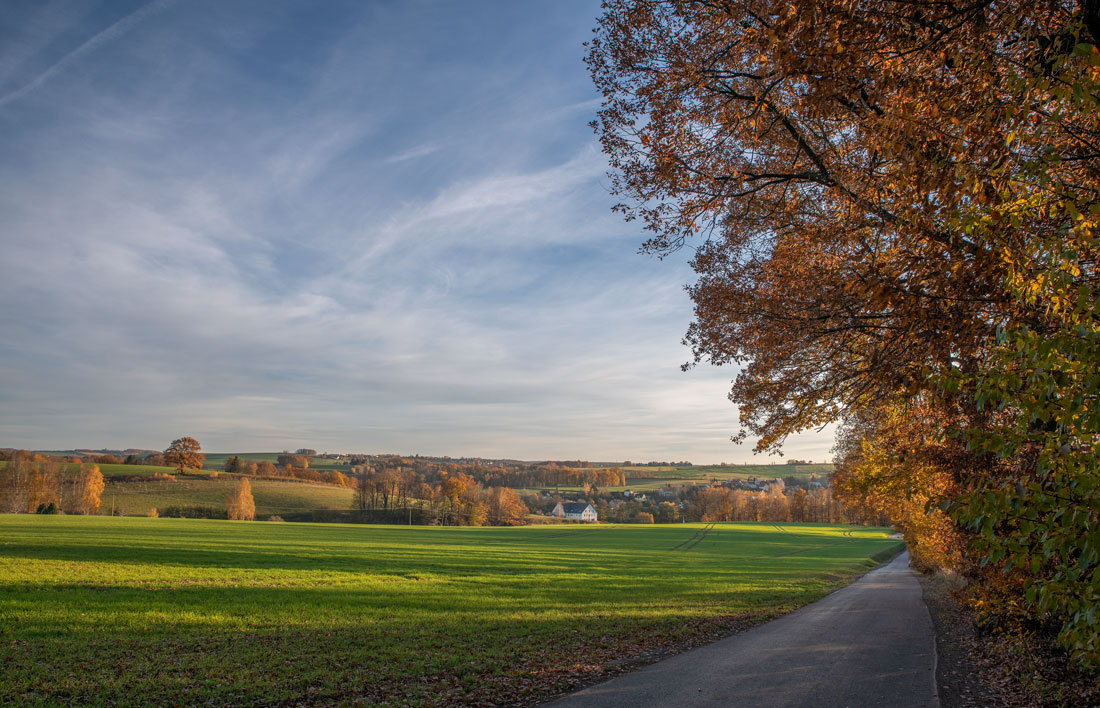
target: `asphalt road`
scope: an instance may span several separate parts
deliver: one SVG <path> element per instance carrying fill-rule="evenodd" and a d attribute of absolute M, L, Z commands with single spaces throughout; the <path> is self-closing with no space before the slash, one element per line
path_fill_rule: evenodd
<path fill-rule="evenodd" d="M 937 708 L 934 631 L 916 576 L 909 568 L 907 552 L 888 564 L 867 574 L 853 584 L 795 612 L 751 630 L 681 654 L 550 703 L 553 708 L 635 708 L 641 706 L 752 708 L 805 707 L 820 708 Z"/>

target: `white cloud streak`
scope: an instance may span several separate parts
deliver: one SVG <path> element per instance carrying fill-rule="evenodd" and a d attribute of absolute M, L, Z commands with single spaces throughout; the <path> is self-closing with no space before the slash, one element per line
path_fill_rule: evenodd
<path fill-rule="evenodd" d="M 173 5 L 176 0 L 155 0 L 113 23 L 94 35 L 47 68 L 31 78 L 19 88 L 0 96 L 0 109 L 12 102 L 18 100 L 47 82 L 53 77 L 74 66 L 101 47 L 120 38 L 154 15 Z"/>
<path fill-rule="evenodd" d="M 388 164 L 393 164 L 425 157 L 439 151 L 439 146 L 432 143 L 426 143 L 418 145 L 388 157 L 385 161 Z"/>
<path fill-rule="evenodd" d="M 231 49 L 213 49 L 195 37 L 163 53 L 165 26 L 153 17 L 165 4 L 155 2 L 102 30 L 3 100 L 10 102 L 79 61 L 95 64 L 98 48 L 147 22 L 133 49 L 154 71 L 124 91 L 109 82 L 46 100 L 59 125 L 41 134 L 28 125 L 7 148 L 29 168 L 0 167 L 1 242 L 9 266 L 0 280 L 1 320 L 9 345 L 0 351 L 0 446 L 159 446 L 189 431 L 214 450 L 315 448 L 543 458 L 739 460 L 749 455 L 727 442 L 737 419 L 725 396 L 733 370 L 678 371 L 688 354 L 678 343 L 691 311 L 680 285 L 691 276 L 682 261 L 657 262 L 633 254 L 640 236 L 609 213 L 611 198 L 602 185 L 606 165 L 582 120 L 596 102 L 584 76 L 556 83 L 490 66 L 492 93 L 466 97 L 466 85 L 443 97 L 431 118 L 413 112 L 400 80 L 389 83 L 377 58 L 397 54 L 390 27 L 355 21 L 326 54 L 286 47 L 281 35 L 272 55 L 242 60 L 236 53 L 260 51 L 265 35 L 242 18 Z M 270 86 L 252 67 L 292 63 L 298 84 Z M 151 102 L 167 77 L 186 70 L 176 92 Z M 430 73 L 426 64 L 413 64 L 407 83 Z M 555 141 L 555 150 L 531 148 L 543 139 Z M 101 82 L 112 67 L 96 65 Z"/>

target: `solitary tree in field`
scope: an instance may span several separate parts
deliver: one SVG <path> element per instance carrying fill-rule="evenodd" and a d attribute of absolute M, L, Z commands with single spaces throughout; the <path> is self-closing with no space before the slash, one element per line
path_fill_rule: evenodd
<path fill-rule="evenodd" d="M 238 483 L 233 493 L 227 497 L 227 517 L 231 520 L 253 520 L 255 515 L 255 507 L 250 485 L 248 478 L 241 478 Z"/>
<path fill-rule="evenodd" d="M 164 452 L 164 458 L 165 462 L 177 468 L 178 473 L 183 473 L 186 468 L 199 468 L 203 463 L 205 456 L 200 452 L 201 447 L 198 441 L 190 437 L 183 437 L 173 441 Z"/>

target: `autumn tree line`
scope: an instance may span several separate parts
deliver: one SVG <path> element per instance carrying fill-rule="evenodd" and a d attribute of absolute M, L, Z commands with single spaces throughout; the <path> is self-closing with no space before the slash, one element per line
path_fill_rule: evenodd
<path fill-rule="evenodd" d="M 429 464 L 374 468 L 361 465 L 352 469 L 356 489 L 355 506 L 359 511 L 378 510 L 387 511 L 417 507 L 417 522 L 436 525 L 521 525 L 526 523 L 528 508 L 513 489 L 499 486 L 483 486 L 471 475 L 461 471 L 462 465 L 437 466 Z"/>
<path fill-rule="evenodd" d="M 607 0 L 586 60 L 604 101 L 594 125 L 613 168 L 612 189 L 622 200 L 619 210 L 651 232 L 643 250 L 659 255 L 692 247 L 694 318 L 686 334 L 695 362 L 738 365 L 730 396 L 743 426 L 736 439 L 756 438 L 758 451 L 777 451 L 789 434 L 839 421 L 835 494 L 886 514 L 902 529 L 917 567 L 953 569 L 970 582 L 968 592 L 984 623 L 1014 636 L 1054 636 L 1081 668 L 1100 669 L 1100 284 L 1100 3 L 1095 0 L 1008 0 L 1004 2 L 951 2 L 771 0 Z"/>
<path fill-rule="evenodd" d="M 352 475 L 360 468 L 398 468 L 413 469 L 421 474 L 428 474 L 461 472 L 473 478 L 478 484 L 488 487 L 498 486 L 515 488 L 588 485 L 599 488 L 626 485 L 626 476 L 621 466 L 598 467 L 587 461 L 551 461 L 535 463 L 494 463 L 482 461 L 460 462 L 418 457 L 403 457 L 395 455 L 360 455 L 353 458 Z"/>
<path fill-rule="evenodd" d="M 355 487 L 354 481 L 338 470 L 319 470 L 310 468 L 310 456 L 302 454 L 291 454 L 285 453 L 277 456 L 277 462 L 267 460 L 255 461 L 242 460 L 239 456 L 230 456 L 226 461 L 223 468 L 226 473 L 262 478 L 277 479 L 290 479 L 349 488 Z"/>
<path fill-rule="evenodd" d="M 8 456 L 7 464 L 0 471 L 0 513 L 43 513 L 94 514 L 99 510 L 104 484 L 103 477 L 96 463 L 74 463 L 64 460 L 30 453 L 26 451 L 16 451 Z"/>
<path fill-rule="evenodd" d="M 690 497 L 687 506 L 690 519 L 706 522 L 721 521 L 804 522 L 886 525 L 890 522 L 882 512 L 847 503 L 834 495 L 831 489 L 824 487 L 784 489 L 779 484 L 774 484 L 761 491 L 719 488 L 701 489 Z"/>
<path fill-rule="evenodd" d="M 825 486 L 804 487 L 772 482 L 759 489 L 742 489 L 719 485 L 686 487 L 675 491 L 671 497 L 650 493 L 644 495 L 626 496 L 620 492 L 580 494 L 580 499 L 593 505 L 601 521 L 617 523 L 736 522 L 791 522 L 838 523 L 885 526 L 891 523 L 882 510 L 836 496 L 830 488 Z M 548 514 L 562 497 L 555 494 L 532 495 L 521 497 L 533 512 Z"/>

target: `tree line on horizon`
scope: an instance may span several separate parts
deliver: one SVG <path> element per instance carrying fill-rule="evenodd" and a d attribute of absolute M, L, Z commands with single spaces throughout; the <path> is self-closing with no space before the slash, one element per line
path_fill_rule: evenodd
<path fill-rule="evenodd" d="M 663 523 L 681 521 L 807 521 L 885 524 L 884 517 L 838 501 L 827 488 L 799 489 L 795 478 L 758 490 L 697 486 L 677 490 L 673 500 L 655 497 L 643 501 L 607 491 L 607 487 L 627 485 L 622 467 L 598 467 L 577 460 L 571 468 L 560 462 L 528 463 L 443 462 L 427 458 L 390 455 L 361 455 L 347 472 L 310 469 L 312 451 L 303 449 L 277 455 L 275 460 L 247 460 L 231 454 L 222 465 L 222 471 L 238 480 L 223 509 L 200 505 L 173 505 L 145 511 L 147 515 L 197 518 L 254 520 L 255 508 L 248 479 L 292 480 L 327 484 L 354 490 L 353 510 L 375 522 L 451 525 L 522 525 L 530 512 L 548 515 L 559 501 L 585 500 L 594 505 L 601 521 L 623 523 Z M 200 443 L 192 437 L 177 438 L 161 453 L 149 454 L 127 463 L 175 467 L 177 474 L 191 473 L 204 477 L 217 476 L 217 471 L 203 470 L 204 458 Z M 47 456 L 17 450 L 1 456 L 31 461 L 57 472 L 49 480 L 71 479 L 60 473 L 94 467 L 88 460 L 103 460 L 104 456 Z M 19 477 L 14 474 L 24 468 L 17 466 L 9 472 L 0 472 L 0 486 L 6 482 L 8 488 L 59 490 L 57 483 L 43 488 L 34 475 Z M 29 494 L 36 504 L 13 503 L 12 510 L 33 511 L 39 506 L 53 500 L 58 509 L 73 507 L 56 503 L 60 493 L 41 491 Z M 560 486 L 581 487 L 571 498 L 549 493 L 517 493 L 513 488 Z M 172 475 L 117 475 L 111 478 L 118 483 L 172 479 Z M 407 516 L 392 512 L 414 511 Z"/>
<path fill-rule="evenodd" d="M 104 488 L 104 480 L 97 463 L 82 463 L 74 464 L 54 458 L 22 451 L 17 451 L 7 456 L 6 464 L 0 472 L 0 513 L 38 513 L 95 514 L 99 509 Z"/>

